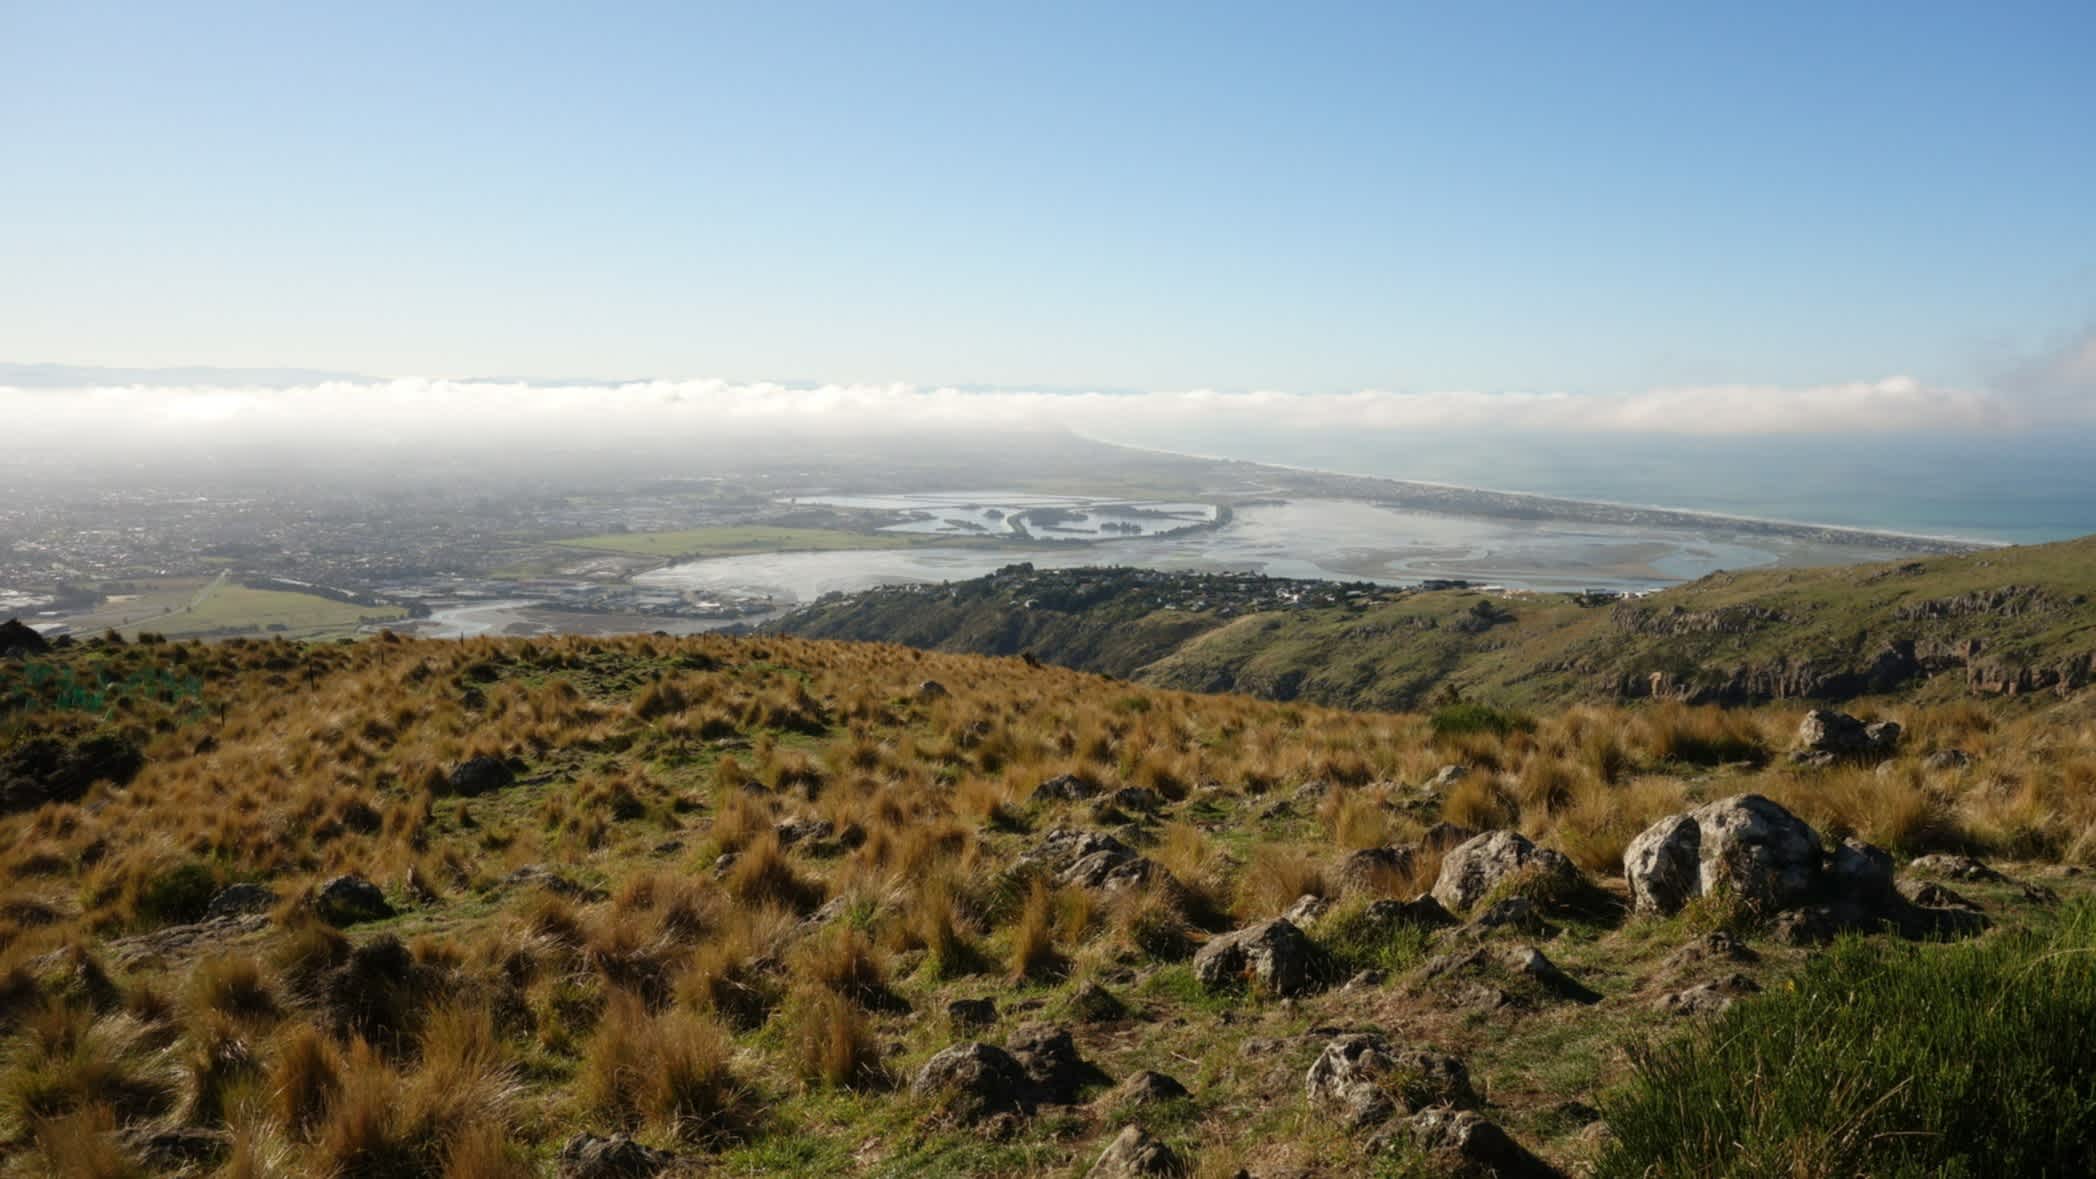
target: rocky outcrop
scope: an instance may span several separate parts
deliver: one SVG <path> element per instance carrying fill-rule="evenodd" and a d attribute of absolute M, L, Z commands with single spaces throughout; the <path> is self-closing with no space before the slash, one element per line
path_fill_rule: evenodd
<path fill-rule="evenodd" d="M 2070 602 L 2038 587 L 2009 585 L 1950 597 L 1920 600 L 1902 605 L 1894 611 L 1894 617 L 1901 621 L 1929 621 L 1970 617 L 2011 618 L 2057 612 L 2069 606 Z"/>
<path fill-rule="evenodd" d="M 912 1079 L 911 1092 L 936 1101 L 948 1115 L 966 1124 L 1001 1114 L 1030 1114 L 1043 1105 L 1070 1104 L 1077 1100 L 1083 1087 L 1108 1079 L 1080 1055 L 1068 1030 L 1045 1025 L 1030 1025 L 1017 1031 L 1003 1048 L 978 1041 L 952 1045 L 927 1060 Z"/>
<path fill-rule="evenodd" d="M 1166 1074 L 1151 1070 L 1142 1070 L 1128 1077 L 1109 1095 L 1108 1103 L 1112 1108 L 1121 1109 L 1150 1105 L 1187 1098 L 1191 1095 L 1181 1082 Z"/>
<path fill-rule="evenodd" d="M 1279 917 L 1215 937 L 1200 948 L 1193 961 L 1194 973 L 1205 988 L 1212 991 L 1237 989 L 1248 984 L 1280 996 L 1298 995 L 1312 989 L 1318 984 L 1322 957 L 1316 946 L 1296 925 Z"/>
<path fill-rule="evenodd" d="M 1371 1033 L 1341 1035 L 1328 1042 L 1306 1074 L 1306 1096 L 1313 1107 L 1342 1117 L 1351 1129 L 1359 1130 L 1436 1105 L 1474 1106 L 1478 1101 L 1464 1064 L 1454 1056 L 1426 1051 L 1397 1049 L 1383 1036 Z"/>
<path fill-rule="evenodd" d="M 1503 883 L 1524 875 L 1538 876 L 1544 886 L 1576 886 L 1580 880 L 1576 867 L 1561 852 L 1540 848 L 1516 831 L 1501 830 L 1475 836 L 1445 853 L 1439 876 L 1432 890 L 1433 897 L 1453 913 L 1466 912 Z"/>
<path fill-rule="evenodd" d="M 1405 1123 L 1404 1130 L 1415 1148 L 1437 1164 L 1440 1173 L 1494 1179 L 1562 1179 L 1562 1173 L 1516 1142 L 1499 1127 L 1471 1109 L 1437 1108 L 1420 1112 Z"/>
<path fill-rule="evenodd" d="M 1609 620 L 1619 630 L 1627 634 L 1650 637 L 1678 637 L 1692 635 L 1736 635 L 1791 621 L 1789 616 L 1771 608 L 1757 605 L 1727 606 L 1705 611 L 1689 611 L 1677 605 L 1664 609 L 1638 604 L 1626 603 L 1613 608 Z"/>
<path fill-rule="evenodd" d="M 1333 879 L 1343 894 L 1387 895 L 1396 884 L 1409 876 L 1417 854 L 1409 847 L 1387 846 L 1354 851 L 1340 860 L 1333 872 Z"/>
<path fill-rule="evenodd" d="M 1047 833 L 1014 863 L 1016 868 L 1046 870 L 1062 883 L 1113 893 L 1169 875 L 1152 861 L 1139 855 L 1117 838 L 1100 832 L 1069 828 L 1056 828 Z"/>

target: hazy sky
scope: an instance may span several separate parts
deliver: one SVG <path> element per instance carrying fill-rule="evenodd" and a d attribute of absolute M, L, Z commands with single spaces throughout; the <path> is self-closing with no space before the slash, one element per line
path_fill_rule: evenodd
<path fill-rule="evenodd" d="M 1727 386 L 1985 389 L 2047 352 L 2072 359 L 2096 315 L 2096 4 L 1453 4 L 844 4 L 0 3 L 0 360 L 85 364 L 299 366 L 398 376 L 644 377 L 1098 388 L 1598 392 Z"/>

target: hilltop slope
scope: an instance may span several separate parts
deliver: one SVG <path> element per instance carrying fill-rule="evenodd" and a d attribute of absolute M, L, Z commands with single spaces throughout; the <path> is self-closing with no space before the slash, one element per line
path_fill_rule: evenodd
<path fill-rule="evenodd" d="M 1508 1136 L 1558 1166 L 1639 1174 L 1651 1156 L 1609 1147 L 1597 1105 L 1669 1151 L 1668 1077 L 1722 1090 L 1705 1072 L 1738 1042 L 1702 1016 L 1758 990 L 1764 1036 L 1823 1025 L 1804 1001 L 1894 961 L 1920 1012 L 1949 981 L 1976 975 L 1994 997 L 1953 1040 L 1996 1044 L 1977 1071 L 1915 1026 L 1897 1055 L 1847 1052 L 1824 1073 L 1872 1132 L 1814 1124 L 1821 1101 L 1794 1087 L 1782 1122 L 1713 1105 L 1697 1117 L 1756 1121 L 1758 1158 L 1804 1150 L 1838 1128 L 1852 1174 L 1983 1161 L 2006 1126 L 2060 1125 L 2055 1138 L 2019 1140 L 2020 1159 L 2084 1158 L 2087 1126 L 2052 1110 L 2079 1086 L 2096 1002 L 2072 976 L 2092 940 L 2085 882 L 2055 866 L 2096 862 L 2096 731 L 2081 713 L 1918 705 L 1880 712 L 1908 734 L 1883 765 L 1792 763 L 1795 709 L 1587 708 L 1523 719 L 1468 704 L 1421 717 L 1165 691 L 1004 660 L 772 637 L 360 642 L 85 643 L 0 661 L 0 1175 L 595 1176 L 609 1174 L 1075 1175 L 1112 1150 L 1212 1173 L 1441 1174 Z M 1952 931 L 1996 927 L 1974 950 L 1847 948 L 1829 973 L 1807 965 L 1835 910 L 1770 912 L 1715 894 L 1674 913 L 1629 913 L 1624 849 L 1657 819 L 1745 792 L 1791 807 L 1832 847 L 1855 835 L 1903 859 L 1949 850 L 2002 857 L 1994 872 L 1951 860 L 1907 865 L 1919 910 L 1888 893 L 1893 861 L 1857 848 L 1803 867 L 1823 886 Z M 1927 1097 L 1964 1110 L 1959 1136 L 1919 1135 L 1934 1106 L 1898 1101 L 1910 1078 L 1868 1068 L 1934 1067 Z M 1632 1068 L 1625 1043 L 1685 1036 L 1694 1049 L 1653 1073 Z M 635 1170 L 589 1169 L 609 1153 Z"/>
<path fill-rule="evenodd" d="M 814 637 L 903 642 L 932 649 L 997 654 L 1028 652 L 1045 661 L 1188 690 L 1236 692 L 1345 707 L 1416 708 L 1447 687 L 1522 707 L 1646 697 L 1730 703 L 1796 699 L 1841 700 L 1872 694 L 1943 696 L 2074 691 L 2096 677 L 2096 536 L 2066 542 L 1856 567 L 1717 574 L 1640 598 L 1615 603 L 1579 595 L 1496 595 L 1463 588 L 1396 593 L 1367 586 L 1344 604 L 1229 602 L 1239 579 L 1126 571 L 1010 571 L 934 589 L 906 587 L 877 590 L 815 604 L 771 625 L 774 630 Z"/>

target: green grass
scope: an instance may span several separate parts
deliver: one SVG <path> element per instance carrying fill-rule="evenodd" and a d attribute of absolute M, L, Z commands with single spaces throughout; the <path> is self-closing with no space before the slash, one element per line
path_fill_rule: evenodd
<path fill-rule="evenodd" d="M 359 605 L 297 592 L 249 588 L 228 581 L 206 585 L 186 607 L 158 617 L 142 618 L 128 630 L 155 632 L 172 638 L 246 632 L 308 637 L 352 632 L 358 625 L 399 620 L 407 615 L 400 607 Z"/>
<path fill-rule="evenodd" d="M 619 533 L 560 540 L 559 546 L 645 557 L 685 559 L 770 552 L 903 548 L 918 542 L 913 538 L 897 534 L 863 533 L 837 529 L 803 528 L 735 525 L 666 532 Z"/>
<path fill-rule="evenodd" d="M 1618 1143 L 1602 1160 L 1598 1175 L 1976 1176 L 2085 1174 L 2096 1136 L 2096 934 L 2096 904 L 2076 902 L 2043 929 L 2007 932 L 1980 942 L 1941 947 L 1845 940 L 1769 996 L 1738 1004 L 1699 1034 L 1636 1053 L 1633 1080 L 1604 1104 Z"/>

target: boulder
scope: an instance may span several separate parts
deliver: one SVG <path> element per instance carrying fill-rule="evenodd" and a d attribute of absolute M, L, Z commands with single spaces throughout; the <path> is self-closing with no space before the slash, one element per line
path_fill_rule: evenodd
<path fill-rule="evenodd" d="M 345 926 L 392 917 L 395 911 L 378 887 L 360 875 L 346 874 L 327 880 L 315 897 L 314 906 L 319 916 L 333 926 Z"/>
<path fill-rule="evenodd" d="M 780 821 L 773 827 L 781 846 L 791 846 L 806 841 L 826 839 L 835 834 L 835 825 L 832 821 L 818 817 L 802 816 Z"/>
<path fill-rule="evenodd" d="M 1315 987 L 1321 962 L 1317 948 L 1297 926 L 1285 919 L 1276 918 L 1215 937 L 1197 951 L 1193 964 L 1197 979 L 1210 991 L 1233 989 L 1249 982 L 1263 989 L 1282 996 L 1301 994 Z"/>
<path fill-rule="evenodd" d="M 1138 1126 L 1132 1124 L 1123 1128 L 1086 1173 L 1087 1179 L 1141 1179 L 1147 1177 L 1180 1175 L 1185 1171 L 1184 1163 L 1173 1150 Z"/>
<path fill-rule="evenodd" d="M 1895 869 L 1890 855 L 1877 847 L 1849 837 L 1827 858 L 1823 883 L 1826 893 L 1845 902 L 1876 910 L 1899 903 L 1901 899 L 1895 889 Z"/>
<path fill-rule="evenodd" d="M 1507 965 L 1516 975 L 1530 980 L 1552 995 L 1584 1004 L 1599 1003 L 1602 995 L 1574 979 L 1553 962 L 1538 948 L 1521 944 L 1508 951 L 1505 958 Z"/>
<path fill-rule="evenodd" d="M 1454 786 L 1469 774 L 1469 767 L 1458 764 L 1445 764 L 1425 783 L 1428 789 L 1437 793 L 1446 791 Z"/>
<path fill-rule="evenodd" d="M 447 777 L 448 786 L 454 794 L 471 797 L 507 788 L 515 782 L 515 774 L 509 765 L 500 759 L 490 756 L 483 755 L 470 758 L 454 767 Z"/>
<path fill-rule="evenodd" d="M 1516 831 L 1502 830 L 1478 835 L 1447 851 L 1431 895 L 1451 912 L 1466 912 L 1503 882 L 1520 875 L 1535 874 L 1569 886 L 1578 883 L 1578 870 L 1561 852 L 1540 848 Z"/>
<path fill-rule="evenodd" d="M 1698 896 L 1727 891 L 1773 911 L 1807 898 L 1820 881 L 1820 842 L 1811 827 L 1771 800 L 1752 794 L 1728 797 L 1654 823 L 1632 841 L 1625 853 L 1625 873 L 1637 911 L 1673 913 Z"/>
<path fill-rule="evenodd" d="M 948 1047 L 933 1055 L 918 1071 L 911 1082 L 912 1094 L 937 1100 L 949 1115 L 964 1123 L 972 1123 L 997 1114 L 1030 1110 L 1034 1101 L 1033 1086 L 1019 1062 L 1002 1048 L 979 1042 L 968 1042 Z"/>
<path fill-rule="evenodd" d="M 945 698 L 950 695 L 949 691 L 941 682 L 934 680 L 926 680 L 919 684 L 916 690 L 916 698 L 921 701 L 931 701 Z"/>
<path fill-rule="evenodd" d="M 1486 906 L 1472 919 L 1471 926 L 1481 931 L 1509 930 L 1537 937 L 1554 937 L 1558 931 L 1545 917 L 1540 907 L 1530 898 L 1523 896 L 1513 896 L 1501 899 Z"/>
<path fill-rule="evenodd" d="M 1072 993 L 1067 1005 L 1068 1013 L 1079 1021 L 1089 1024 L 1114 1022 L 1126 1018 L 1129 1013 L 1128 1007 L 1118 996 L 1096 981 L 1087 980 Z"/>
<path fill-rule="evenodd" d="M 562 1179 L 647 1179 L 669 1168 L 675 1161 L 675 1155 L 646 1146 L 623 1134 L 607 1137 L 579 1134 L 565 1142 L 558 1155 L 558 1171 Z"/>
<path fill-rule="evenodd" d="M 1434 1052 L 1397 1050 L 1382 1036 L 1370 1032 L 1337 1036 L 1327 1044 L 1310 1067 L 1305 1080 L 1307 1098 L 1313 1107 L 1342 1116 L 1350 1129 L 1359 1130 L 1435 1105 L 1474 1106 L 1478 1101 L 1463 1063 L 1454 1057 Z"/>

